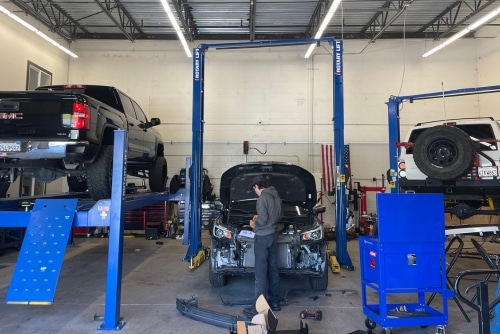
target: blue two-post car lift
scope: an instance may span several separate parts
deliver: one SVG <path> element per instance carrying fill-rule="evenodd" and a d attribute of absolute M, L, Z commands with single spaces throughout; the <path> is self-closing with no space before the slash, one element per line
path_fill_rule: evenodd
<path fill-rule="evenodd" d="M 185 259 L 188 260 L 196 255 L 202 247 L 201 242 L 201 200 L 203 168 L 203 142 L 204 120 L 204 89 L 205 67 L 205 53 L 210 49 L 235 49 L 302 45 L 316 43 L 327 42 L 331 45 L 333 53 L 333 91 L 334 103 L 333 108 L 336 179 L 336 257 L 340 265 L 352 269 L 352 263 L 347 251 L 346 223 L 347 209 L 347 201 L 345 193 L 346 187 L 344 147 L 344 110 L 343 87 L 343 41 L 328 37 L 317 39 L 304 39 L 244 42 L 213 44 L 202 44 L 193 51 L 193 87 L 192 140 L 192 164 L 190 176 L 192 180 L 190 189 L 191 195 L 191 219 L 189 225 L 189 247 Z"/>

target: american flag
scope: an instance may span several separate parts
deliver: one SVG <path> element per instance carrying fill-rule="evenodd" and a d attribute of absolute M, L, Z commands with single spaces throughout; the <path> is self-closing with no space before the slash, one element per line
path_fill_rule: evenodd
<path fill-rule="evenodd" d="M 333 153 L 333 144 L 321 144 L 322 173 L 323 190 L 327 192 L 332 191 L 334 187 L 334 176 Z"/>

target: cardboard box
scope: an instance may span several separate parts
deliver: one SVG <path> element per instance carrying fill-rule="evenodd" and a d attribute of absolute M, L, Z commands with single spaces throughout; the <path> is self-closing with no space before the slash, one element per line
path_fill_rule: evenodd
<path fill-rule="evenodd" d="M 278 325 L 278 320 L 263 295 L 260 295 L 257 300 L 255 307 L 258 313 L 252 318 L 251 323 L 246 326 L 245 321 L 237 321 L 237 334 L 271 334 L 276 333 L 277 323 Z"/>

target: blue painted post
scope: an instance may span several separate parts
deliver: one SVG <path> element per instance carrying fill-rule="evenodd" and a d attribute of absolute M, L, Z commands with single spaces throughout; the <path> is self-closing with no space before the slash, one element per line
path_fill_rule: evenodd
<path fill-rule="evenodd" d="M 193 50 L 193 99 L 192 122 L 192 161 L 191 170 L 186 170 L 187 178 L 189 175 L 191 181 L 190 190 L 190 208 L 191 216 L 189 228 L 189 238 L 190 242 L 187 253 L 184 260 L 189 261 L 192 257 L 196 255 L 201 248 L 201 192 L 203 164 L 203 146 L 204 112 L 204 55 L 205 47 L 202 46 Z"/>
<path fill-rule="evenodd" d="M 97 329 L 102 330 L 121 330 L 126 323 L 120 320 L 121 287 L 122 269 L 124 224 L 123 218 L 124 214 L 123 201 L 125 197 L 126 172 L 127 156 L 127 132 L 124 130 L 115 130 L 112 176 L 112 183 L 111 204 L 109 208 L 102 207 L 102 214 L 110 213 L 110 227 L 109 234 L 108 257 L 104 319 L 103 324 Z"/>
<path fill-rule="evenodd" d="M 390 177 L 388 181 L 390 187 L 391 193 L 399 193 L 399 189 L 398 174 L 397 176 L 398 168 L 397 168 L 399 153 L 399 149 L 395 144 L 400 142 L 400 128 L 399 109 L 400 101 L 398 97 L 390 97 L 388 103 L 388 117 L 389 139 L 389 151 Z"/>
<path fill-rule="evenodd" d="M 345 157 L 344 156 L 345 151 L 344 142 L 344 110 L 343 87 L 343 41 L 339 40 L 334 40 L 333 48 L 334 54 L 333 60 L 334 74 L 334 141 L 335 155 L 336 177 L 336 257 L 340 265 L 352 270 L 352 263 L 347 250 L 347 239 L 346 222 L 348 205 L 346 195 Z"/>
<path fill-rule="evenodd" d="M 190 194 L 191 182 L 189 175 L 189 173 L 186 173 L 185 189 L 184 204 L 184 228 L 183 241 L 183 245 L 189 245 L 190 243 L 191 220 L 190 218 L 191 198 Z M 192 157 L 186 157 L 186 171 L 190 170 L 192 163 Z M 189 255 L 186 255 L 185 261 L 189 261 L 190 259 Z"/>

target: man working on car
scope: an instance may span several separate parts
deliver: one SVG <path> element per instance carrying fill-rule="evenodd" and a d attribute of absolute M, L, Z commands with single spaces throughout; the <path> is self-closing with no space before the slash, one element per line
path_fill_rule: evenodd
<path fill-rule="evenodd" d="M 257 213 L 250 222 L 250 225 L 253 229 L 255 233 L 254 245 L 255 265 L 255 301 L 261 294 L 268 297 L 268 301 L 270 306 L 273 311 L 280 311 L 280 284 L 277 258 L 278 254 L 276 223 L 282 218 L 282 202 L 277 191 L 273 186 L 269 186 L 263 176 L 255 176 L 252 181 L 252 187 L 258 197 L 256 204 L 256 209 Z"/>

